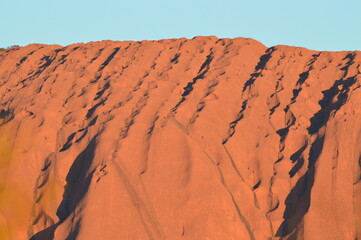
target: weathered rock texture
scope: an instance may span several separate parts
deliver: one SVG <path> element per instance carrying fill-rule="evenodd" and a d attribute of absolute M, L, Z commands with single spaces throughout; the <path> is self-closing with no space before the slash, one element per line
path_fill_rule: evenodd
<path fill-rule="evenodd" d="M 319 52 L 296 47 L 278 46 L 268 48 L 253 39 L 218 39 L 214 37 L 197 37 L 193 39 L 177 39 L 156 41 L 122 42 L 105 41 L 71 45 L 66 47 L 35 44 L 5 51 L 0 54 L 0 239 L 71 240 L 114 239 L 223 240 L 240 239 L 261 240 L 265 239 L 348 240 L 361 239 L 361 90 L 360 86 L 361 52 Z"/>

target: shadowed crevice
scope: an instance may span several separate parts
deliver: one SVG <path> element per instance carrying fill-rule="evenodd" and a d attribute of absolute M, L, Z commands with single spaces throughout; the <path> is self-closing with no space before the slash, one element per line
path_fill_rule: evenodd
<path fill-rule="evenodd" d="M 8 109 L 6 110 L 4 109 L 0 111 L 0 127 L 6 124 L 12 120 L 13 120 L 15 116 L 14 115 L 13 111 Z"/>
<path fill-rule="evenodd" d="M 49 240 L 54 238 L 54 234 L 57 227 L 67 219 L 75 210 L 79 205 L 86 194 L 89 188 L 93 173 L 89 171 L 94 158 L 95 151 L 96 145 L 96 139 L 98 135 L 95 135 L 86 147 L 77 157 L 74 161 L 70 169 L 66 178 L 66 184 L 64 190 L 63 198 L 57 210 L 57 214 L 59 221 L 55 224 L 37 233 L 29 239 L 31 240 Z M 76 238 L 78 234 L 78 230 L 81 223 L 81 219 L 78 219 L 74 227 L 71 231 L 67 239 L 71 240 Z"/>
<path fill-rule="evenodd" d="M 348 59 L 348 60 L 345 66 L 340 69 L 344 71 L 343 77 L 339 80 L 335 81 L 335 83 L 327 90 L 323 91 L 323 98 L 318 102 L 321 108 L 310 120 L 311 123 L 308 129 L 309 134 L 315 134 L 321 127 L 325 125 L 329 118 L 332 112 L 334 114 L 347 102 L 348 95 L 350 88 L 356 81 L 356 76 L 351 77 L 344 79 L 347 75 L 349 67 L 354 63 L 354 59 L 356 55 L 355 53 L 348 53 L 344 59 L 344 60 Z"/>
<path fill-rule="evenodd" d="M 102 89 L 101 91 L 100 89 L 100 91 L 96 93 L 96 97 L 93 99 L 94 101 L 99 99 L 100 98 L 101 98 L 104 93 L 110 86 L 110 82 L 107 82 Z"/>
<path fill-rule="evenodd" d="M 271 58 L 272 54 L 276 49 L 275 47 L 271 47 L 266 50 L 265 54 L 261 56 L 258 63 L 255 68 L 255 72 L 250 75 L 251 76 L 245 83 L 243 88 L 243 92 L 245 92 L 250 86 L 254 84 L 255 80 L 261 75 L 262 70 L 264 70 L 267 64 Z"/>
<path fill-rule="evenodd" d="M 241 110 L 238 113 L 235 120 L 230 123 L 229 126 L 228 132 L 228 136 L 222 140 L 222 144 L 226 144 L 230 138 L 234 135 L 235 131 L 235 129 L 238 123 L 244 116 L 244 114 L 243 114 L 246 108 L 247 104 L 248 101 L 246 100 L 244 101 L 243 101 Z"/>
<path fill-rule="evenodd" d="M 306 149 L 308 145 L 308 142 L 306 142 L 302 147 L 290 156 L 290 160 L 294 163 L 296 162 L 296 163 L 289 172 L 290 177 L 292 178 L 302 167 L 305 161 L 303 154 Z"/>
<path fill-rule="evenodd" d="M 17 68 L 21 68 L 19 67 L 32 55 L 37 51 L 43 48 L 42 46 L 37 49 L 33 51 L 32 51 L 21 59 L 16 65 Z"/>
<path fill-rule="evenodd" d="M 255 68 L 255 72 L 250 75 L 251 76 L 244 84 L 242 92 L 245 93 L 246 89 L 250 87 L 261 74 L 262 70 L 266 67 L 266 65 L 271 58 L 272 53 L 276 50 L 274 47 L 270 47 L 272 48 L 267 49 L 264 55 L 261 56 L 259 61 Z M 237 113 L 236 117 L 229 125 L 228 131 L 227 132 L 227 136 L 222 140 L 222 144 L 226 144 L 230 138 L 234 135 L 235 131 L 235 129 L 238 123 L 244 116 L 244 111 L 246 110 L 248 102 L 251 97 L 249 97 L 243 101 L 242 104 L 240 111 Z"/>
<path fill-rule="evenodd" d="M 49 55 L 47 55 L 40 59 L 42 63 L 38 68 L 38 69 L 33 75 L 32 72 L 27 75 L 30 76 L 20 81 L 21 83 L 25 83 L 27 80 L 35 78 L 41 75 L 56 59 L 59 53 L 60 52 L 65 50 L 65 48 L 61 48 L 53 51 L 53 53 Z M 40 92 L 41 88 L 39 91 Z M 46 79 L 47 81 L 47 78 Z"/>
<path fill-rule="evenodd" d="M 103 62 L 98 71 L 101 72 L 108 64 L 109 66 L 109 64 L 118 52 L 120 49 L 120 47 L 116 47 L 118 48 L 114 48 L 114 50 L 108 58 Z"/>
<path fill-rule="evenodd" d="M 293 167 L 289 172 L 289 174 L 291 178 L 294 177 L 295 174 L 300 170 L 304 163 L 304 158 L 302 157 L 298 159 L 296 163 Z"/>
<path fill-rule="evenodd" d="M 350 77 L 350 78 L 338 80 L 334 83 L 332 87 L 327 90 L 323 91 L 323 98 L 318 102 L 321 108 L 310 120 L 311 123 L 307 130 L 308 130 L 309 134 L 313 134 L 317 133 L 320 128 L 324 126 L 330 117 L 331 114 L 335 114 L 347 101 L 348 95 L 350 88 L 356 81 L 355 77 Z"/>
<path fill-rule="evenodd" d="M 293 233 L 297 227 L 302 221 L 304 216 L 308 211 L 310 206 L 311 198 L 311 191 L 314 183 L 315 173 L 315 164 L 321 153 L 323 148 L 324 140 L 324 136 L 322 135 L 315 140 L 310 149 L 309 154 L 309 160 L 308 169 L 304 175 L 298 180 L 295 186 L 287 197 L 285 202 L 286 208 L 283 216 L 284 220 L 278 229 L 276 233 L 276 237 L 285 237 Z"/>
<path fill-rule="evenodd" d="M 80 230 L 80 223 L 78 220 L 75 224 L 75 226 L 71 231 L 70 233 L 65 240 L 76 240 Z"/>
<path fill-rule="evenodd" d="M 198 70 L 198 74 L 194 79 L 193 77 L 193 81 L 189 82 L 185 88 L 184 86 L 184 91 L 181 96 L 184 97 L 190 94 L 193 89 L 193 85 L 198 81 L 196 80 L 203 79 L 205 75 L 208 71 L 210 68 L 210 64 L 213 59 L 213 55 L 211 52 L 207 57 L 205 61 L 202 65 L 199 71 Z"/>
<path fill-rule="evenodd" d="M 179 56 L 180 58 L 180 53 L 179 53 L 175 54 L 175 56 L 169 61 L 172 63 L 177 64 L 178 62 Z"/>
<path fill-rule="evenodd" d="M 67 183 L 64 190 L 63 199 L 58 208 L 57 212 L 60 222 L 63 222 L 76 208 L 80 202 L 87 192 L 93 174 L 88 172 L 93 161 L 96 145 L 96 135 L 89 143 L 85 149 L 78 156 L 73 163 L 66 178 Z"/>
<path fill-rule="evenodd" d="M 297 182 L 295 186 L 287 197 L 285 202 L 286 208 L 284 212 L 284 220 L 283 222 L 277 231 L 276 236 L 281 237 L 285 237 L 291 234 L 293 235 L 297 234 L 297 227 L 302 223 L 304 216 L 309 210 L 311 199 L 311 191 L 314 183 L 315 175 L 315 165 L 322 152 L 325 132 L 319 130 L 324 127 L 332 114 L 335 114 L 346 102 L 350 88 L 356 81 L 355 76 L 346 78 L 349 68 L 354 62 L 355 54 L 349 53 L 343 60 L 348 60 L 345 65 L 345 66 L 339 69 L 344 71 L 343 77 L 335 82 L 328 90 L 323 91 L 323 98 L 318 102 L 321 108 L 310 120 L 310 125 L 307 130 L 310 135 L 318 134 L 316 138 L 311 145 L 309 152 L 308 166 L 306 172 Z M 297 163 L 289 173 L 291 177 L 304 164 L 301 159 L 302 153 L 307 146 L 305 144 L 301 149 L 291 156 L 291 160 L 299 158 Z"/>
<path fill-rule="evenodd" d="M 66 151 L 66 150 L 70 148 L 72 144 L 72 140 L 73 140 L 76 134 L 75 132 L 71 134 L 68 138 L 66 142 L 60 150 L 60 152 Z"/>
<path fill-rule="evenodd" d="M 39 232 L 32 236 L 29 240 L 49 240 L 54 239 L 54 235 L 55 231 L 59 224 L 59 223 L 52 225 L 49 227 Z"/>
<path fill-rule="evenodd" d="M 104 99 L 102 100 L 93 106 L 89 109 L 86 115 L 86 119 L 89 119 L 94 113 L 99 106 L 104 105 L 104 103 L 105 103 L 107 99 Z"/>
<path fill-rule="evenodd" d="M 206 58 L 206 59 L 200 68 L 196 77 L 193 78 L 192 81 L 188 82 L 186 86 L 183 88 L 183 92 L 181 95 L 181 100 L 172 108 L 171 112 L 173 113 L 177 112 L 176 111 L 179 107 L 186 99 L 185 97 L 189 95 L 193 90 L 193 86 L 197 83 L 197 80 L 202 79 L 204 78 L 206 74 L 209 70 L 210 69 L 210 65 L 214 57 L 213 55 L 212 48 L 210 53 Z"/>

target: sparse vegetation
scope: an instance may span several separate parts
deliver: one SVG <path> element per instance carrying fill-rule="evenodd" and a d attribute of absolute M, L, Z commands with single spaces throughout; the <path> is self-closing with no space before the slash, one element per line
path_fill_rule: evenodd
<path fill-rule="evenodd" d="M 19 45 L 12 45 L 6 48 L 0 48 L 0 52 L 3 51 L 7 50 L 8 49 L 12 49 L 20 47 Z"/>

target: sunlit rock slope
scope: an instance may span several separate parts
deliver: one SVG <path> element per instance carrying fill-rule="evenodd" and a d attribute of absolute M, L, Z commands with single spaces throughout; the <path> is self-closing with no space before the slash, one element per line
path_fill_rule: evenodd
<path fill-rule="evenodd" d="M 200 240 L 264 239 L 347 240 L 361 240 L 361 90 L 360 86 L 361 52 L 318 52 L 296 47 L 282 46 L 267 47 L 251 38 L 219 39 L 215 37 L 197 37 L 193 39 L 176 39 L 155 41 L 125 42 L 102 41 L 66 46 L 33 44 L 0 52 L 0 240 L 30 240 L 97 240 L 101 239 Z"/>

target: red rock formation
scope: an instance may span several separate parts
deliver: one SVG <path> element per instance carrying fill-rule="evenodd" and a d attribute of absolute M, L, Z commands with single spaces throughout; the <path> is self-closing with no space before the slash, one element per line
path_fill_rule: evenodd
<path fill-rule="evenodd" d="M 286 46 L 267 47 L 251 39 L 218 39 L 214 37 L 197 37 L 191 40 L 185 39 L 133 42 L 94 42 L 63 47 L 36 44 L 0 52 L 0 239 L 19 239 L 54 240 L 73 239 L 85 240 L 98 239 L 223 239 L 304 239 L 308 240 L 361 239 L 361 123 L 360 52 L 321 52 Z"/>

